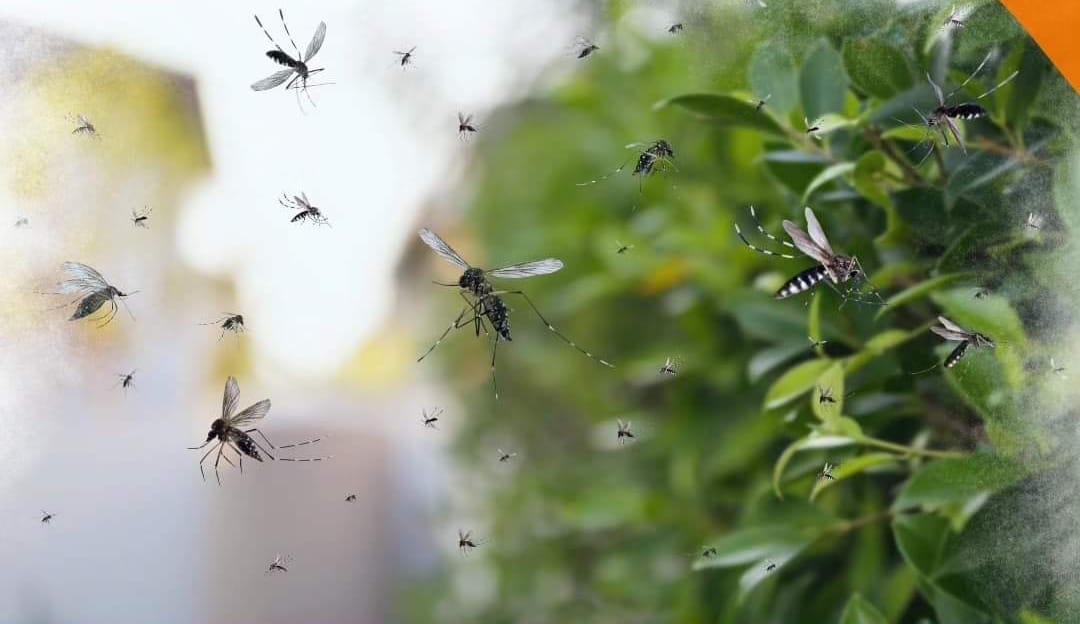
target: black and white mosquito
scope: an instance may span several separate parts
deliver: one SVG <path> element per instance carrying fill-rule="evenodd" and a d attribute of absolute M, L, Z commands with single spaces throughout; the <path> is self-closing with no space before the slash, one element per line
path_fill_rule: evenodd
<path fill-rule="evenodd" d="M 681 33 L 684 29 L 684 25 L 681 23 L 673 23 L 667 30 L 668 33 L 673 35 Z"/>
<path fill-rule="evenodd" d="M 345 502 L 355 502 L 357 499 L 357 495 L 355 494 L 349 494 L 344 498 Z"/>
<path fill-rule="evenodd" d="M 101 138 L 94 124 L 83 114 L 79 114 L 75 117 L 67 117 L 71 122 L 75 124 L 75 128 L 72 130 L 72 134 L 89 136 L 95 138 Z"/>
<path fill-rule="evenodd" d="M 751 99 L 749 103 L 754 104 L 755 112 L 761 112 L 764 107 L 768 101 L 771 97 L 771 93 L 760 99 Z"/>
<path fill-rule="evenodd" d="M 572 341 L 559 331 L 544 317 L 528 295 L 523 290 L 498 290 L 488 279 L 518 279 L 554 273 L 564 267 L 561 260 L 553 258 L 514 264 L 490 270 L 485 270 L 471 266 L 439 236 L 426 227 L 418 232 L 422 241 L 445 260 L 464 270 L 457 283 L 436 283 L 443 286 L 457 287 L 466 304 L 458 316 L 423 355 L 417 359 L 421 361 L 436 348 L 451 331 L 473 325 L 476 337 L 487 330 L 487 322 L 495 332 L 491 363 L 492 378 L 496 400 L 498 395 L 495 373 L 495 360 L 499 341 L 511 341 L 510 310 L 502 298 L 507 295 L 521 296 L 548 330 L 579 352 L 605 366 L 614 368 L 613 364 L 595 356 Z"/>
<path fill-rule="evenodd" d="M 189 447 L 189 450 L 199 450 L 216 441 L 200 460 L 200 473 L 205 481 L 204 465 L 211 455 L 216 453 L 213 467 L 219 486 L 221 483 L 219 465 L 222 458 L 231 466 L 237 467 L 225 452 L 228 448 L 236 453 L 240 471 L 243 472 L 242 459 L 245 455 L 261 463 L 264 455 L 272 461 L 315 462 L 326 460 L 331 457 L 289 458 L 276 458 L 250 434 L 257 433 L 270 449 L 278 450 L 298 447 L 319 442 L 321 437 L 276 447 L 268 439 L 255 425 L 268 413 L 271 406 L 270 399 L 264 399 L 238 412 L 239 388 L 236 379 L 230 375 L 225 384 L 223 399 L 222 415 L 213 421 L 205 442 L 197 447 Z"/>
<path fill-rule="evenodd" d="M 42 515 L 40 519 L 40 523 L 45 524 L 49 524 L 56 515 L 57 514 L 50 513 L 44 510 L 41 510 Z"/>
<path fill-rule="evenodd" d="M 664 364 L 660 367 L 659 372 L 661 374 L 671 376 L 677 376 L 680 362 L 679 362 L 678 358 L 667 357 Z"/>
<path fill-rule="evenodd" d="M 834 476 L 832 471 L 840 465 L 836 464 L 833 464 L 826 462 L 822 470 L 818 473 L 817 478 L 819 480 L 825 479 L 828 480 L 835 480 L 835 476 Z"/>
<path fill-rule="evenodd" d="M 149 217 L 152 212 L 153 208 L 145 205 L 142 212 L 138 212 L 133 207 L 131 220 L 136 227 L 148 228 L 148 221 Z"/>
<path fill-rule="evenodd" d="M 269 574 L 277 572 L 288 572 L 287 564 L 291 563 L 293 557 L 286 555 L 276 554 L 275 558 L 267 568 L 266 573 Z"/>
<path fill-rule="evenodd" d="M 484 543 L 483 541 L 472 538 L 471 531 L 463 531 L 459 528 L 458 533 L 458 548 L 460 551 L 462 556 L 467 556 L 470 551 L 478 547 Z"/>
<path fill-rule="evenodd" d="M 124 298 L 139 291 L 124 292 L 109 284 L 99 272 L 85 264 L 69 261 L 63 263 L 62 268 L 70 277 L 58 285 L 56 294 L 77 294 L 78 305 L 69 320 L 73 321 L 91 317 L 107 303 L 110 307 L 109 312 L 105 314 L 98 326 L 102 327 L 108 324 L 115 316 L 122 303 L 134 321 L 134 317 L 123 301 Z"/>
<path fill-rule="evenodd" d="M 871 291 L 878 301 L 869 302 L 855 296 L 853 288 L 847 288 L 841 293 L 837 287 L 859 277 L 866 278 L 857 257 L 838 254 L 834 252 L 819 222 L 811 209 L 807 206 L 804 211 L 809 235 L 790 220 L 784 220 L 782 226 L 793 242 L 782 241 L 767 232 L 757 219 L 755 209 L 751 205 L 750 213 L 759 232 L 771 240 L 798 251 L 820 264 L 800 272 L 785 283 L 775 294 L 775 299 L 782 299 L 810 290 L 823 281 L 838 291 L 845 300 L 850 299 L 865 303 L 885 303 L 875 289 Z M 798 259 L 796 255 L 776 252 L 756 247 L 744 236 L 738 224 L 735 222 L 735 230 L 741 241 L 752 250 L 768 255 L 789 259 Z"/>
<path fill-rule="evenodd" d="M 393 54 L 398 56 L 400 66 L 404 69 L 412 63 L 412 57 L 414 52 L 418 46 L 414 46 L 407 51 L 393 51 Z"/>
<path fill-rule="evenodd" d="M 508 452 L 501 449 L 497 449 L 499 462 L 504 463 L 508 462 L 518 455 L 516 452 Z"/>
<path fill-rule="evenodd" d="M 700 553 L 696 553 L 696 556 L 706 559 L 711 558 L 718 555 L 719 551 L 716 547 L 708 546 L 701 549 Z"/>
<path fill-rule="evenodd" d="M 309 68 L 308 64 L 318 52 L 323 44 L 326 33 L 326 23 L 320 21 L 303 55 L 300 52 L 290 33 L 281 9 L 279 9 L 279 15 L 284 29 L 296 53 L 295 58 L 284 51 L 266 29 L 256 14 L 254 19 L 276 49 L 266 52 L 266 56 L 276 63 L 288 67 L 250 85 L 253 91 L 265 91 L 285 83 L 285 90 L 297 90 L 297 101 L 299 106 L 299 92 L 304 92 L 312 106 L 316 106 L 308 91 L 309 87 L 326 85 L 332 83 L 309 84 L 308 80 L 313 75 L 324 70 L 325 68 Z"/>
<path fill-rule="evenodd" d="M 24 216 L 22 217 L 18 217 L 14 224 L 14 227 L 19 228 L 29 227 L 29 219 Z"/>
<path fill-rule="evenodd" d="M 618 241 L 615 241 L 617 246 L 616 253 L 621 255 L 633 249 L 635 245 L 631 244 L 624 244 Z"/>
<path fill-rule="evenodd" d="M 443 412 L 442 408 L 435 407 L 430 413 L 425 409 L 422 410 L 422 414 L 421 421 L 424 426 L 431 429 L 438 429 L 437 424 L 439 417 Z"/>
<path fill-rule="evenodd" d="M 471 114 L 466 115 L 461 112 L 457 112 L 459 140 L 467 141 L 471 135 L 477 133 L 479 130 L 478 125 L 473 123 L 473 115 Z"/>
<path fill-rule="evenodd" d="M 600 49 L 596 44 L 589 40 L 582 37 L 579 37 L 575 42 L 574 47 L 575 45 L 576 54 L 578 59 L 584 59 Z"/>
<path fill-rule="evenodd" d="M 329 221 L 323 214 L 320 209 L 312 204 L 303 191 L 299 196 L 295 195 L 290 199 L 284 192 L 278 201 L 281 205 L 291 210 L 299 211 L 290 220 L 291 223 L 295 223 L 309 221 L 317 225 L 329 225 Z"/>
<path fill-rule="evenodd" d="M 118 373 L 119 381 L 112 387 L 120 386 L 126 394 L 127 390 L 134 387 L 134 377 L 137 370 L 133 370 L 128 373 Z"/>
<path fill-rule="evenodd" d="M 1045 222 L 1045 217 L 1040 214 L 1032 212 L 1029 212 L 1025 225 L 1028 230 L 1035 231 L 1041 230 Z"/>
<path fill-rule="evenodd" d="M 995 348 L 995 342 L 986 335 L 963 328 L 943 316 L 937 316 L 938 324 L 931 326 L 930 330 L 934 333 L 949 341 L 957 341 L 961 343 L 947 356 L 944 362 L 944 368 L 952 368 L 963 358 L 969 347 L 984 347 Z"/>
<path fill-rule="evenodd" d="M 936 96 L 938 106 L 926 115 L 917 109 L 914 110 L 927 128 L 926 137 L 911 150 L 917 149 L 923 142 L 928 142 L 929 146 L 926 153 L 917 164 L 922 164 L 934 149 L 935 145 L 932 135 L 934 128 L 938 129 L 947 148 L 949 144 L 950 133 L 962 151 L 966 154 L 966 148 L 956 121 L 982 118 L 988 114 L 987 110 L 973 101 L 953 106 L 947 104 L 948 99 L 968 84 L 983 68 L 995 53 L 991 51 L 974 71 L 955 89 L 944 96 L 940 86 L 935 83 L 929 74 L 925 75 Z M 991 94 L 1014 79 L 1020 71 L 1016 70 L 995 86 L 974 99 L 979 100 Z"/>
<path fill-rule="evenodd" d="M 222 331 L 219 337 L 219 342 L 226 332 L 232 332 L 237 335 L 246 331 L 244 319 L 243 315 L 229 312 L 217 320 L 207 323 L 201 323 L 201 325 L 211 325 L 220 326 Z"/>
<path fill-rule="evenodd" d="M 634 439 L 635 437 L 631 430 L 631 421 L 622 421 L 621 419 L 617 419 L 617 440 L 621 446 L 626 443 L 626 441 Z"/>
<path fill-rule="evenodd" d="M 655 171 L 669 167 L 674 168 L 674 160 L 675 156 L 671 144 L 662 138 L 650 143 L 633 143 L 626 145 L 626 149 L 638 149 L 645 148 L 638 154 L 632 175 L 641 176 L 639 183 L 639 190 L 644 179 Z M 576 184 L 580 187 L 589 186 L 603 181 L 621 172 L 631 160 L 627 159 L 617 168 L 611 172 L 598 178 L 585 182 Z"/>

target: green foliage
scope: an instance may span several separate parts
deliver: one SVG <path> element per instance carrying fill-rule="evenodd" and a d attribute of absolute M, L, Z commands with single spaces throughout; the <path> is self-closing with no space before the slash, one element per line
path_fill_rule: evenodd
<path fill-rule="evenodd" d="M 1047 367 L 1049 356 L 1065 361 L 1060 312 L 1080 303 L 1068 230 L 1080 222 L 1076 98 L 1002 7 L 980 2 L 962 33 L 947 38 L 940 27 L 951 4 L 868 2 L 771 3 L 761 12 L 736 4 L 685 17 L 685 37 L 645 39 L 611 15 L 622 44 L 641 55 L 631 64 L 614 44 L 592 56 L 565 85 L 508 109 L 479 143 L 468 225 L 487 249 L 486 266 L 556 254 L 567 266 L 561 273 L 521 283 L 550 321 L 579 344 L 618 365 L 613 372 L 571 350 L 512 297 L 514 340 L 499 347 L 499 400 L 491 400 L 487 342 L 462 335 L 440 347 L 449 380 L 468 407 L 455 449 L 486 495 L 469 499 L 468 517 L 488 519 L 492 543 L 408 597 L 417 621 L 716 622 L 736 624 L 1078 622 L 1076 574 L 1035 573 L 1067 526 L 1035 519 L 1080 496 L 1066 487 L 1065 438 L 1074 391 Z M 886 303 L 878 306 L 869 286 L 849 300 L 822 285 L 814 295 L 778 301 L 771 295 L 788 277 L 812 264 L 754 254 L 733 235 L 735 220 L 762 246 L 780 247 L 757 233 L 746 210 L 752 204 L 771 233 L 787 218 L 802 224 L 803 205 L 812 205 L 837 251 L 856 255 Z M 995 45 L 1002 53 L 964 89 L 972 98 L 1018 67 L 1022 76 L 985 101 L 992 117 L 962 123 L 968 153 L 941 144 L 924 160 L 926 129 L 904 125 L 936 104 L 924 73 L 946 76 L 954 89 Z M 637 155 L 622 146 L 663 137 L 674 145 L 677 168 L 639 180 L 624 172 L 594 186 L 577 186 Z M 958 366 L 944 371 L 940 363 L 954 346 L 927 331 L 939 314 L 993 338 L 995 349 L 972 349 Z M 444 579 L 479 569 L 493 585 L 482 600 Z M 638 437 L 623 447 L 615 443 L 615 418 L 632 421 Z M 513 471 L 491 462 L 495 445 L 521 452 Z M 668 355 L 684 362 L 674 379 L 657 372 Z M 1042 232 L 1024 228 L 1028 211 L 1048 217 Z M 806 135 L 803 118 L 820 121 L 819 139 Z M 831 479 L 819 476 L 825 462 L 835 464 Z M 636 246 L 618 255 L 616 240 Z M 440 314 L 455 313 L 451 296 Z M 759 112 L 753 102 L 773 95 Z"/>

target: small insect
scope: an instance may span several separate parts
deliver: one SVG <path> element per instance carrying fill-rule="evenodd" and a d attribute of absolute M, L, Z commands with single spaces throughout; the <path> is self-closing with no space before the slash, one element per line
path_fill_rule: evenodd
<path fill-rule="evenodd" d="M 824 403 L 835 404 L 837 401 L 833 396 L 831 387 L 822 389 L 824 388 L 818 387 L 819 393 L 819 404 L 826 404 Z"/>
<path fill-rule="evenodd" d="M 85 264 L 69 261 L 63 263 L 62 268 L 70 277 L 58 285 L 57 294 L 67 294 L 76 293 L 78 304 L 75 311 L 68 320 L 72 321 L 90 317 L 108 303 L 110 309 L 98 326 L 102 327 L 108 324 L 115 316 L 121 303 L 134 321 L 134 317 L 123 301 L 126 297 L 139 291 L 125 293 L 109 284 L 99 272 Z"/>
<path fill-rule="evenodd" d="M 1057 374 L 1064 377 L 1065 367 L 1061 366 L 1057 366 L 1053 357 L 1050 357 L 1050 367 L 1053 373 Z"/>
<path fill-rule="evenodd" d="M 760 233 L 768 238 L 802 254 L 820 263 L 799 273 L 786 282 L 775 294 L 775 299 L 783 299 L 810 290 L 823 281 L 834 288 L 849 281 L 865 275 L 857 258 L 835 253 L 813 211 L 807 206 L 804 211 L 809 235 L 790 220 L 784 220 L 782 226 L 794 243 L 779 240 L 764 229 L 758 220 L 753 206 L 750 206 L 750 213 Z M 745 245 L 757 252 L 789 259 L 798 259 L 795 255 L 776 252 L 756 247 L 747 240 L 736 222 L 735 227 L 737 235 Z M 842 293 L 845 302 L 848 298 L 865 303 L 872 303 L 853 296 L 853 289 L 849 288 Z M 880 295 L 875 290 L 871 292 L 881 301 Z"/>
<path fill-rule="evenodd" d="M 425 427 L 433 429 L 437 429 L 436 423 L 439 419 L 439 416 L 443 413 L 443 409 L 435 407 L 429 415 L 426 409 L 422 409 L 422 422 Z"/>
<path fill-rule="evenodd" d="M 356 494 L 350 494 L 345 497 L 345 501 L 348 502 L 354 502 L 358 499 Z"/>
<path fill-rule="evenodd" d="M 472 123 L 473 116 L 472 114 L 466 115 L 460 112 L 457 113 L 458 125 L 459 138 L 463 141 L 467 141 L 470 135 L 478 132 L 478 127 Z"/>
<path fill-rule="evenodd" d="M 657 169 L 658 165 L 664 167 L 674 167 L 673 161 L 675 156 L 671 144 L 662 138 L 650 143 L 632 143 L 624 146 L 628 149 L 641 149 L 644 145 L 645 149 L 638 154 L 632 175 L 638 175 L 642 176 L 641 180 L 650 175 Z M 587 186 L 598 183 L 621 172 L 629 162 L 629 158 L 612 172 L 593 180 L 576 184 L 580 187 Z M 639 181 L 639 191 L 641 188 L 641 181 Z"/>
<path fill-rule="evenodd" d="M 962 19 L 962 13 L 966 12 L 962 8 L 959 12 L 954 4 L 951 12 L 944 22 L 942 28 L 945 29 L 957 29 L 965 27 L 965 23 Z"/>
<path fill-rule="evenodd" d="M 679 362 L 677 358 L 667 357 L 664 364 L 660 367 L 659 372 L 673 377 L 677 375 Z"/>
<path fill-rule="evenodd" d="M 462 311 L 433 344 L 417 361 L 421 361 L 439 346 L 442 340 L 453 330 L 472 325 L 477 337 L 482 329 L 487 332 L 486 320 L 495 332 L 491 363 L 493 385 L 496 399 L 498 395 L 495 373 L 495 360 L 499 341 L 512 341 L 510 327 L 510 310 L 503 299 L 504 295 L 517 295 L 522 297 L 548 330 L 587 357 L 605 366 L 615 368 L 612 364 L 583 349 L 560 332 L 546 319 L 525 292 L 520 290 L 498 290 L 488 278 L 509 279 L 518 279 L 554 273 L 563 267 L 562 260 L 551 258 L 510 265 L 491 270 L 485 270 L 471 266 L 439 236 L 429 229 L 425 228 L 418 231 L 421 240 L 443 259 L 465 270 L 456 283 L 436 283 L 443 286 L 457 287 L 466 304 Z"/>
<path fill-rule="evenodd" d="M 44 510 L 41 511 L 42 515 L 40 521 L 43 524 L 49 524 L 56 515 L 57 514 L 50 513 Z"/>
<path fill-rule="evenodd" d="M 629 421 L 624 422 L 620 419 L 617 419 L 617 439 L 620 445 L 625 444 L 626 440 L 634 439 L 635 437 L 631 430 L 631 422 Z"/>
<path fill-rule="evenodd" d="M 1039 214 L 1030 211 L 1025 224 L 1027 229 L 1034 231 L 1040 231 L 1045 222 L 1045 217 Z"/>
<path fill-rule="evenodd" d="M 114 386 L 118 385 L 121 386 L 126 395 L 127 390 L 134 387 L 133 381 L 136 371 L 135 369 L 130 372 L 117 374 L 120 379 Z"/>
<path fill-rule="evenodd" d="M 820 347 L 824 347 L 829 342 L 826 340 L 816 340 L 812 337 L 808 336 L 808 339 L 811 344 L 811 349 L 816 349 Z"/>
<path fill-rule="evenodd" d="M 480 546 L 483 542 L 478 540 L 474 540 L 471 536 L 471 531 L 463 531 L 459 529 L 458 532 L 458 547 L 462 555 L 463 556 L 467 556 L 470 551 Z"/>
<path fill-rule="evenodd" d="M 806 128 L 806 135 L 810 136 L 816 140 L 820 140 L 821 138 L 817 133 L 820 129 L 820 125 L 821 121 L 817 120 L 812 125 L 805 116 L 804 119 L 804 124 Z"/>
<path fill-rule="evenodd" d="M 927 128 L 927 136 L 911 150 L 913 150 L 924 142 L 930 143 L 927 152 L 917 164 L 921 164 L 933 150 L 935 144 L 931 137 L 934 129 L 938 129 L 947 148 L 949 144 L 950 133 L 966 155 L 966 148 L 955 120 L 967 120 L 985 117 L 989 113 L 983 107 L 973 102 L 964 103 L 956 106 L 947 106 L 947 100 L 965 86 L 978 74 L 994 54 L 992 50 L 971 75 L 969 75 L 955 90 L 944 96 L 942 90 L 927 73 L 926 77 L 936 96 L 939 105 L 926 116 L 916 108 L 916 113 Z M 980 100 L 994 92 L 1015 78 L 1020 71 L 1016 70 L 998 84 L 975 99 Z"/>
<path fill-rule="evenodd" d="M 681 33 L 684 29 L 684 25 L 681 23 L 674 23 L 666 30 L 670 34 L 676 34 Z"/>
<path fill-rule="evenodd" d="M 213 421 L 205 442 L 197 447 L 189 447 L 189 450 L 200 450 L 216 440 L 215 444 L 204 454 L 199 463 L 200 473 L 205 482 L 204 465 L 211 454 L 215 453 L 214 470 L 219 486 L 221 483 L 219 465 L 222 458 L 231 466 L 236 466 L 225 452 L 227 448 L 232 450 L 237 454 L 240 471 L 242 472 L 242 460 L 244 455 L 263 463 L 263 454 L 272 461 L 313 462 L 322 461 L 331 457 L 297 458 L 276 458 L 250 434 L 257 433 L 270 448 L 277 450 L 302 446 L 319 442 L 321 437 L 281 446 L 275 447 L 261 431 L 254 425 L 267 415 L 271 406 L 270 399 L 264 399 L 237 413 L 239 394 L 238 382 L 231 375 L 226 380 L 223 397 L 222 415 Z"/>
<path fill-rule="evenodd" d="M 718 548 L 709 546 L 711 547 L 705 547 L 701 550 L 700 557 L 703 558 L 710 558 L 718 555 Z"/>
<path fill-rule="evenodd" d="M 985 287 L 981 287 L 976 290 L 973 296 L 977 299 L 982 299 L 988 297 L 991 293 L 990 289 Z"/>
<path fill-rule="evenodd" d="M 326 23 L 320 21 L 303 56 L 292 38 L 284 18 L 283 11 L 279 8 L 279 15 L 285 31 L 296 53 L 296 59 L 285 52 L 276 42 L 263 25 L 257 14 L 254 19 L 276 49 L 266 52 L 266 56 L 276 63 L 288 67 L 250 85 L 253 91 L 264 91 L 279 86 L 287 80 L 285 90 L 297 90 L 297 101 L 299 106 L 299 95 L 301 91 L 306 95 L 311 105 L 316 106 L 307 89 L 314 86 L 321 86 L 330 83 L 308 84 L 308 78 L 326 68 L 309 69 L 308 64 L 322 47 L 326 33 Z"/>
<path fill-rule="evenodd" d="M 777 566 L 777 564 L 773 561 L 771 559 L 767 559 L 766 562 L 766 572 L 770 572 L 774 570 Z"/>
<path fill-rule="evenodd" d="M 930 326 L 930 331 L 950 341 L 957 341 L 961 343 L 947 356 L 944 362 L 945 368 L 952 368 L 962 359 L 969 347 L 985 347 L 994 348 L 995 344 L 993 340 L 985 335 L 965 329 L 943 316 L 937 316 L 939 325 Z"/>
<path fill-rule="evenodd" d="M 142 212 L 137 212 L 133 207 L 132 212 L 132 216 L 131 220 L 136 227 L 148 228 L 147 223 L 153 207 L 145 206 Z"/>
<path fill-rule="evenodd" d="M 839 464 L 833 464 L 826 462 L 822 470 L 818 473 L 817 478 L 819 479 L 836 480 L 832 472 Z"/>
<path fill-rule="evenodd" d="M 616 253 L 621 255 L 633 249 L 635 245 L 631 244 L 627 245 L 620 242 L 616 241 L 617 248 Z"/>
<path fill-rule="evenodd" d="M 101 138 L 94 124 L 83 114 L 78 114 L 76 118 L 68 117 L 71 122 L 76 124 L 76 127 L 72 130 L 72 134 L 84 135 L 96 138 Z"/>
<path fill-rule="evenodd" d="M 296 223 L 308 220 L 317 225 L 329 225 L 329 221 L 323 214 L 320 209 L 312 204 L 303 191 L 299 196 L 295 195 L 290 199 L 284 192 L 278 201 L 281 205 L 291 210 L 295 210 L 300 211 L 290 219 L 290 223 Z"/>
<path fill-rule="evenodd" d="M 399 63 L 403 69 L 412 63 L 412 57 L 414 52 L 417 48 L 417 46 L 414 46 L 408 50 L 404 52 L 400 51 L 393 51 L 393 54 L 400 56 Z"/>
<path fill-rule="evenodd" d="M 292 559 L 291 556 L 286 555 L 276 554 L 275 558 L 266 571 L 267 574 L 278 572 L 288 572 L 286 564 L 290 563 Z"/>
<path fill-rule="evenodd" d="M 760 113 L 768 101 L 771 97 L 771 93 L 766 95 L 764 99 L 751 99 L 750 102 L 755 105 L 755 111 Z"/>
<path fill-rule="evenodd" d="M 19 228 L 29 227 L 29 219 L 26 217 L 18 217 L 14 224 L 14 227 Z"/>
<path fill-rule="evenodd" d="M 209 323 L 203 323 L 200 325 L 218 325 L 222 328 L 221 336 L 219 336 L 219 342 L 223 337 L 225 332 L 232 332 L 237 335 L 246 331 L 244 318 L 243 315 L 229 312 L 217 320 Z"/>
<path fill-rule="evenodd" d="M 499 461 L 503 463 L 507 462 L 517 456 L 517 452 L 506 452 L 501 449 L 497 449 L 499 457 Z"/>
<path fill-rule="evenodd" d="M 585 38 L 579 37 L 575 43 L 575 47 L 577 48 L 577 59 L 584 59 L 600 49 L 596 44 Z"/>

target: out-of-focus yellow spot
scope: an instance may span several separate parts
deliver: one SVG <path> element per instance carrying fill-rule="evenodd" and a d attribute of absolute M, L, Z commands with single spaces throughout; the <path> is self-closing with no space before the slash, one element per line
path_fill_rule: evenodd
<path fill-rule="evenodd" d="M 401 383 L 415 361 L 413 342 L 402 328 L 392 324 L 383 329 L 371 340 L 362 345 L 353 356 L 341 367 L 340 378 L 348 384 L 355 384 L 368 387 L 381 388 Z"/>
<path fill-rule="evenodd" d="M 684 282 L 691 272 L 690 264 L 686 260 L 680 259 L 671 259 L 660 265 L 644 279 L 637 292 L 643 295 L 652 295 L 669 290 L 675 286 Z"/>

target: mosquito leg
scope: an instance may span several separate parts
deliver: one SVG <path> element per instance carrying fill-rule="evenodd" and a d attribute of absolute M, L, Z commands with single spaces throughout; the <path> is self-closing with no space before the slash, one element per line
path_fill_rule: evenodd
<path fill-rule="evenodd" d="M 761 234 L 773 241 L 789 248 L 793 249 L 797 249 L 793 243 L 779 239 L 767 231 L 762 225 L 756 214 L 755 208 L 751 204 L 750 209 L 751 218 L 754 222 L 757 229 Z"/>
<path fill-rule="evenodd" d="M 789 259 L 797 259 L 798 256 L 784 253 L 780 253 L 758 247 L 752 244 L 743 234 L 737 222 L 734 225 L 736 233 L 739 238 L 747 247 L 759 253 Z M 777 239 L 766 233 L 769 238 Z M 759 224 L 759 229 L 763 230 Z"/>
<path fill-rule="evenodd" d="M 206 452 L 200 461 L 199 465 L 201 474 L 204 481 L 205 479 L 204 465 L 209 455 L 215 451 L 221 444 L 219 440 L 218 444 L 213 447 Z M 197 448 L 200 449 L 210 442 L 210 441 Z"/>
<path fill-rule="evenodd" d="M 461 312 L 455 321 L 450 324 L 447 328 L 435 342 L 423 355 L 418 358 L 417 362 L 421 361 L 437 348 L 440 344 L 452 330 L 459 329 L 474 321 L 471 319 L 463 325 L 461 322 L 465 315 L 469 310 L 467 306 Z"/>
<path fill-rule="evenodd" d="M 244 431 L 247 433 L 257 433 L 261 436 L 268 446 L 272 449 L 277 449 L 268 439 L 258 428 L 252 428 Z"/>
<path fill-rule="evenodd" d="M 243 454 L 232 442 L 228 442 L 228 446 L 238 454 L 239 471 L 243 474 L 243 469 L 242 465 L 243 459 Z M 227 456 L 228 455 L 223 455 L 227 462 L 229 462 L 231 466 L 232 463 Z"/>
<path fill-rule="evenodd" d="M 324 438 L 318 437 L 297 442 L 279 446 L 278 449 L 287 448 L 293 448 L 313 444 L 320 442 Z"/>
<path fill-rule="evenodd" d="M 279 52 L 285 53 L 283 49 L 279 46 L 263 25 L 261 21 L 257 15 L 255 15 L 255 20 L 266 36 Z"/>
<path fill-rule="evenodd" d="M 283 26 L 286 32 L 289 39 L 293 46 L 297 56 L 296 55 L 297 60 L 303 60 L 301 57 L 300 52 L 293 39 L 289 30 L 283 14 L 283 10 L 279 8 L 279 15 Z"/>
<path fill-rule="evenodd" d="M 491 370 L 494 394 L 495 399 L 498 400 L 498 393 L 496 373 L 496 362 L 497 348 L 501 338 L 496 334 L 493 347 L 491 362 Z"/>
<path fill-rule="evenodd" d="M 565 342 L 583 354 L 605 366 L 615 368 L 613 364 L 595 356 L 578 345 L 556 329 L 542 314 L 525 292 L 518 290 L 514 291 L 493 292 L 494 295 L 505 294 L 513 294 L 522 296 L 538 317 L 545 325 L 549 330 Z"/>
<path fill-rule="evenodd" d="M 581 183 L 576 183 L 576 186 L 581 187 L 592 185 L 603 181 L 621 172 L 632 159 L 630 158 L 625 161 L 617 168 L 613 171 L 598 178 Z"/>

